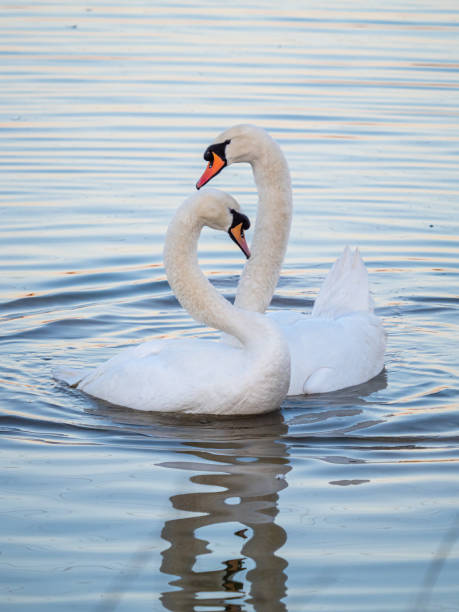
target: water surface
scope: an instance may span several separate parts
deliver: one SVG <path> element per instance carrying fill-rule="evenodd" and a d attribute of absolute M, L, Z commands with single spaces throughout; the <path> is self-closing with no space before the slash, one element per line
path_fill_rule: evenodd
<path fill-rule="evenodd" d="M 459 9 L 454 2 L 354 2 L 235 2 L 231 4 L 97 0 L 90 2 L 5 3 L 0 24 L 1 82 L 0 288 L 1 340 L 1 609 L 11 611 L 110 610 L 235 611 L 380 611 L 459 610 L 459 414 L 458 393 Z M 55 365 L 96 365 L 124 347 L 152 337 L 216 336 L 183 313 L 168 286 L 161 258 L 165 229 L 176 207 L 191 193 L 203 167 L 202 153 L 218 132 L 238 122 L 254 122 L 268 129 L 282 146 L 292 171 L 295 209 L 289 249 L 272 307 L 309 311 L 327 270 L 346 244 L 359 246 L 369 271 L 374 298 L 389 337 L 385 371 L 370 383 L 331 394 L 286 399 L 279 411 L 262 417 L 239 419 L 165 417 L 116 408 L 54 382 L 50 373 Z M 207 231 L 200 242 L 200 263 L 220 291 L 232 298 L 243 263 L 239 252 L 222 235 Z M 218 176 L 212 185 L 230 191 L 254 220 L 257 195 L 249 167 L 235 164 Z"/>

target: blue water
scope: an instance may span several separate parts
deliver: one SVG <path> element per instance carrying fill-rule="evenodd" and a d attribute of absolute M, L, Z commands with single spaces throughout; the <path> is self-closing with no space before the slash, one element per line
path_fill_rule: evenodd
<path fill-rule="evenodd" d="M 459 404 L 458 400 L 459 224 L 459 8 L 455 2 L 333 2 L 174 2 L 99 0 L 92 2 L 4 2 L 0 24 L 0 174 L 0 313 L 1 317 L 0 370 L 1 436 L 0 609 L 7 611 L 290 611 L 459 611 Z M 272 308 L 310 309 L 327 270 L 346 244 L 359 246 L 369 272 L 374 299 L 389 338 L 385 372 L 367 384 L 332 394 L 286 399 L 278 412 L 256 418 L 234 419 L 167 417 L 121 409 L 96 400 L 52 380 L 53 366 L 97 365 L 121 348 L 150 337 L 215 336 L 215 331 L 200 327 L 180 308 L 167 283 L 161 257 L 165 230 L 177 206 L 190 194 L 204 167 L 202 152 L 220 131 L 240 121 L 264 126 L 280 144 L 291 167 L 295 204 L 291 240 Z M 200 242 L 200 265 L 226 297 L 233 297 L 243 262 L 239 253 L 218 233 L 207 231 Z M 257 196 L 248 165 L 227 167 L 212 184 L 233 194 L 253 221 Z"/>

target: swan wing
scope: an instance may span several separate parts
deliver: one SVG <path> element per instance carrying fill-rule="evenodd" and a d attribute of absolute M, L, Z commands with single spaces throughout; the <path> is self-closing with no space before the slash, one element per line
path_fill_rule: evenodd
<path fill-rule="evenodd" d="M 312 317 L 321 317 L 334 318 L 357 311 L 373 313 L 374 307 L 372 298 L 369 291 L 368 274 L 357 248 L 352 252 L 350 248 L 346 247 L 341 255 L 336 261 L 330 270 L 322 286 L 313 308 Z"/>
<path fill-rule="evenodd" d="M 373 301 L 370 294 L 367 271 L 357 249 L 353 252 L 347 247 L 327 275 L 313 308 L 311 315 L 289 311 L 276 311 L 269 314 L 282 330 L 288 342 L 291 358 L 291 379 L 288 395 L 292 395 L 329 392 L 363 383 L 374 377 L 383 369 L 386 338 L 380 319 L 374 315 Z"/>
<path fill-rule="evenodd" d="M 118 354 L 113 357 L 96 368 L 70 368 L 65 366 L 53 368 L 53 377 L 58 381 L 73 387 L 78 387 L 83 380 L 86 382 L 94 380 L 113 370 L 122 363 L 140 357 L 159 353 L 161 349 L 161 341 L 155 340 L 151 340 L 135 346 L 126 348 Z"/>
<path fill-rule="evenodd" d="M 268 313 L 277 322 L 288 342 L 291 358 L 291 377 L 288 395 L 294 395 L 329 392 L 363 383 L 377 375 L 384 368 L 384 356 L 386 337 L 379 318 L 370 313 L 360 312 L 352 313 L 333 319 L 300 314 L 294 319 L 280 316 L 276 313 Z"/>
<path fill-rule="evenodd" d="M 153 340 L 125 349 L 77 381 L 77 388 L 93 396 L 115 404 L 143 411 L 184 412 L 202 412 L 205 407 L 211 413 L 213 405 L 226 407 L 225 394 L 228 394 L 228 404 L 235 401 L 234 375 L 244 367 L 244 352 L 240 349 L 211 341 L 194 339 L 174 339 L 170 340 Z"/>

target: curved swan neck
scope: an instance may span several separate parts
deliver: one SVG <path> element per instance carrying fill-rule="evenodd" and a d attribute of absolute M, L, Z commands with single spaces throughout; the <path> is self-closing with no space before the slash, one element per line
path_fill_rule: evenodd
<path fill-rule="evenodd" d="M 164 252 L 164 262 L 169 283 L 178 300 L 193 318 L 209 326 L 223 331 L 238 338 L 243 345 L 250 346 L 256 344 L 258 339 L 267 333 L 268 326 L 262 318 L 233 306 L 222 296 L 216 291 L 200 269 L 198 264 L 197 245 L 200 234 L 204 224 L 194 213 L 188 200 L 179 209 L 169 226 L 166 237 Z"/>
<path fill-rule="evenodd" d="M 243 271 L 238 287 L 235 303 L 238 307 L 263 313 L 269 305 L 277 283 L 288 242 L 292 213 L 292 202 L 290 174 L 286 160 L 278 144 L 263 130 L 258 131 L 256 140 L 257 154 L 247 160 L 251 163 L 259 197 L 255 229 L 251 247 L 252 254 Z"/>

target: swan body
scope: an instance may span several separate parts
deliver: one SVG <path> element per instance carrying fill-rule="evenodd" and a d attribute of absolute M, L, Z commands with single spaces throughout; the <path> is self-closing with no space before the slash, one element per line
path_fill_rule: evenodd
<path fill-rule="evenodd" d="M 348 247 L 334 264 L 321 288 L 320 293 L 314 305 L 311 316 L 292 311 L 280 310 L 269 313 L 269 319 L 277 321 L 288 343 L 293 365 L 288 395 L 294 395 L 329 392 L 366 382 L 378 374 L 384 366 L 385 336 L 380 320 L 373 313 L 373 305 L 368 289 L 367 272 L 357 249 L 353 252 Z"/>
<path fill-rule="evenodd" d="M 169 339 L 153 340 L 125 349 L 92 371 L 86 371 L 79 375 L 72 370 L 62 370 L 56 373 L 56 377 L 91 395 L 125 407 L 147 411 L 237 415 L 262 413 L 277 409 L 287 393 L 290 376 L 290 358 L 287 344 L 276 325 L 258 313 L 246 311 L 232 305 L 215 290 L 199 269 L 197 255 L 197 243 L 202 227 L 206 225 L 221 230 L 230 231 L 236 214 L 240 217 L 238 204 L 230 195 L 211 189 L 188 198 L 178 210 L 168 229 L 164 251 L 164 260 L 169 283 L 181 304 L 196 320 L 234 336 L 238 341 L 238 347 L 203 339 Z"/>
<path fill-rule="evenodd" d="M 373 302 L 370 294 L 367 272 L 359 253 L 346 248 L 328 274 L 310 315 L 285 310 L 268 313 L 268 317 L 278 324 L 288 343 L 291 357 L 291 378 L 288 395 L 329 392 L 366 382 L 383 370 L 386 338 L 380 319 L 375 316 Z M 251 164 L 259 195 L 258 210 L 252 246 L 252 255 L 241 276 L 234 305 L 263 314 L 269 304 L 276 286 L 287 245 L 292 215 L 291 181 L 287 163 L 281 149 L 265 130 L 252 125 L 237 125 L 223 132 L 205 152 L 204 158 L 209 164 L 197 185 L 198 189 L 231 163 L 247 162 Z"/>

